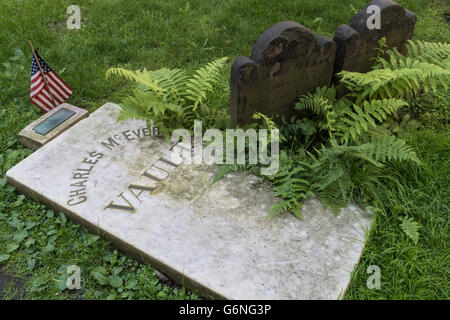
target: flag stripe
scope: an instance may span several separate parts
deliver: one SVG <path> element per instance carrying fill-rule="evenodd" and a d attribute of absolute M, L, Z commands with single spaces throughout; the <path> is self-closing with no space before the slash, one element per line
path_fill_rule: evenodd
<path fill-rule="evenodd" d="M 62 98 L 54 94 L 54 92 L 53 91 L 51 95 L 48 90 L 44 89 L 41 91 L 47 96 L 48 100 L 53 102 L 53 98 L 55 101 L 55 103 L 60 104 L 64 101 Z"/>
<path fill-rule="evenodd" d="M 36 100 L 37 99 L 42 102 L 46 106 L 51 109 L 54 107 L 53 103 L 46 98 L 42 93 L 40 93 L 36 96 Z"/>
<path fill-rule="evenodd" d="M 42 82 L 40 86 L 33 91 L 31 92 L 30 97 L 32 97 L 36 95 L 38 92 L 39 94 L 40 89 L 41 91 L 44 86 L 44 83 Z"/>
<path fill-rule="evenodd" d="M 60 96 L 65 98 L 65 100 L 69 98 L 69 95 L 64 92 L 65 91 L 61 89 L 61 87 L 56 84 L 52 79 L 48 78 L 48 83 L 51 88 Z"/>
<path fill-rule="evenodd" d="M 44 111 L 49 111 L 47 110 L 46 110 L 45 106 L 34 98 L 29 100 L 31 101 L 31 102 Z"/>
<path fill-rule="evenodd" d="M 32 102 L 40 108 L 45 111 L 47 112 L 52 108 L 50 108 L 43 103 L 36 97 L 32 99 Z"/>
<path fill-rule="evenodd" d="M 65 91 L 65 92 L 69 97 L 72 92 L 72 89 L 65 84 L 54 72 L 51 72 L 49 73 L 51 82 L 53 78 L 56 84 L 57 83 L 60 88 Z"/>
<path fill-rule="evenodd" d="M 73 90 L 70 86 L 65 83 L 54 71 L 51 71 L 50 74 L 58 80 L 59 80 L 60 83 L 67 88 L 68 91 L 72 92 Z"/>
<path fill-rule="evenodd" d="M 63 97 L 56 89 L 53 84 L 49 81 L 48 83 L 48 87 L 50 91 L 54 98 L 60 101 L 61 102 L 67 99 L 69 97 Z"/>
<path fill-rule="evenodd" d="M 45 108 L 51 110 L 53 107 L 53 105 L 49 104 L 47 100 L 43 99 L 40 95 L 40 94 L 36 96 L 35 99 L 43 104 Z"/>
<path fill-rule="evenodd" d="M 32 85 L 33 84 L 37 82 L 41 79 L 41 74 L 36 74 L 38 75 L 34 77 L 31 81 Z"/>
<path fill-rule="evenodd" d="M 38 77 L 42 74 L 38 73 L 35 73 L 31 78 L 32 82 L 36 77 Z"/>
<path fill-rule="evenodd" d="M 41 84 L 42 80 L 42 77 L 39 77 L 35 79 L 37 81 L 32 82 L 31 89 L 32 90 Z"/>

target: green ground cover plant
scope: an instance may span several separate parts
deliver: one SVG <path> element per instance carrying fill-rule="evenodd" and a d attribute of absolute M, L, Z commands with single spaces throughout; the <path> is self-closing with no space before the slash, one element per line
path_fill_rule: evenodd
<path fill-rule="evenodd" d="M 20 144 L 16 134 L 42 113 L 29 102 L 29 71 L 32 58 L 26 41 L 31 40 L 48 63 L 75 91 L 68 102 L 92 111 L 108 101 L 120 102 L 130 94 L 132 86 L 118 76 L 105 80 L 105 72 L 112 67 L 134 70 L 182 69 L 189 75 L 219 57 L 228 57 L 228 61 L 220 72 L 214 90 L 208 93 L 207 106 L 223 115 L 228 112 L 228 90 L 229 68 L 236 55 L 247 55 L 259 34 L 274 23 L 285 20 L 294 20 L 331 38 L 337 26 L 348 21 L 367 1 L 362 0 L 272 1 L 244 1 L 230 0 L 214 3 L 205 0 L 189 1 L 127 1 L 121 0 L 101 1 L 77 0 L 81 10 L 82 26 L 80 30 L 68 30 L 66 26 L 68 1 L 31 1 L 7 0 L 0 3 L 0 49 L 1 57 L 0 82 L 0 268 L 14 276 L 14 282 L 25 283 L 25 291 L 19 291 L 13 282 L 3 298 L 48 299 L 196 299 L 200 297 L 182 288 L 163 284 L 150 266 L 141 264 L 113 249 L 108 242 L 65 219 L 63 215 L 49 210 L 43 205 L 22 196 L 6 183 L 5 172 L 32 152 Z M 408 103 L 383 127 L 412 148 L 422 165 L 418 166 L 412 161 L 384 165 L 382 176 L 394 178 L 396 183 L 382 180 L 377 201 L 385 207 L 376 216 L 360 263 L 352 275 L 352 281 L 344 299 L 449 299 L 449 209 L 450 145 L 448 123 L 450 94 L 440 83 L 433 92 L 400 98 Z M 414 39 L 429 42 L 450 43 L 449 22 L 444 18 L 450 7 L 444 0 L 398 0 L 401 5 L 415 12 L 418 17 Z M 82 291 L 69 291 L 63 287 L 66 266 L 76 264 L 81 267 Z M 366 268 L 377 264 L 381 270 L 381 290 L 371 290 L 366 287 Z M 279 127 L 285 136 L 301 127 L 309 138 L 315 136 L 313 123 L 298 123 Z M 303 136 L 296 144 L 304 143 Z"/>

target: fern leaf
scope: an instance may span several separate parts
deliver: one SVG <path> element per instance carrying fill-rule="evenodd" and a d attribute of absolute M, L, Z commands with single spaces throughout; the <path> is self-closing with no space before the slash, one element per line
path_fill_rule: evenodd
<path fill-rule="evenodd" d="M 149 120 L 150 118 L 157 117 L 164 115 L 167 110 L 175 112 L 181 112 L 181 108 L 177 105 L 161 100 L 155 93 L 151 91 L 147 91 L 133 90 L 134 95 L 132 96 L 125 97 L 121 106 L 122 110 L 119 116 L 119 120 L 123 120 L 128 118 L 139 119 L 144 119 Z"/>
<path fill-rule="evenodd" d="M 408 58 L 437 65 L 443 68 L 448 68 L 450 61 L 450 44 L 438 42 L 415 41 L 409 40 L 406 47 L 408 54 Z M 387 51 L 391 61 L 394 59 L 398 61 L 404 61 L 407 59 L 396 50 L 391 51 Z M 392 66 L 388 62 L 386 62 L 386 66 Z"/>
<path fill-rule="evenodd" d="M 152 77 L 152 72 L 145 69 L 142 71 L 132 71 L 121 68 L 109 68 L 106 73 L 106 78 L 112 77 L 110 76 L 115 75 L 121 76 L 127 79 L 127 80 L 134 81 L 139 85 L 158 94 L 159 96 L 163 96 L 167 91 L 167 89 L 160 87 L 158 83 L 158 80 Z"/>
<path fill-rule="evenodd" d="M 290 212 L 300 219 L 302 218 L 300 212 L 303 200 L 314 194 L 310 190 L 310 180 L 304 178 L 311 170 L 308 163 L 299 161 L 294 162 L 291 158 L 287 157 L 286 153 L 282 152 L 280 155 L 280 167 L 277 173 L 268 177 L 272 183 L 275 196 L 279 196 L 283 199 L 272 207 L 269 212 L 269 216 L 278 215 L 285 212 Z"/>
<path fill-rule="evenodd" d="M 334 131 L 335 118 L 336 114 L 333 110 L 333 105 L 329 102 L 334 100 L 334 97 L 331 96 L 336 94 L 334 88 L 330 90 L 326 91 L 320 88 L 318 88 L 314 94 L 308 93 L 300 97 L 298 101 L 295 105 L 295 109 L 300 111 L 304 110 L 308 110 L 310 111 L 321 119 L 318 124 L 318 127 L 322 130 Z"/>
<path fill-rule="evenodd" d="M 271 217 L 279 215 L 286 212 L 290 212 L 295 215 L 295 216 L 301 220 L 302 219 L 301 210 L 301 204 L 297 203 L 298 202 L 292 199 L 287 199 L 289 200 L 283 200 L 278 203 L 274 205 L 270 208 L 268 217 Z"/>
<path fill-rule="evenodd" d="M 357 98 L 356 103 L 358 104 L 367 99 L 376 99 L 399 98 L 406 95 L 417 94 L 422 87 L 425 91 L 431 90 L 435 90 L 437 83 L 447 88 L 450 75 L 450 69 L 442 67 L 438 65 L 406 58 L 401 68 L 388 69 L 389 63 L 384 63 L 385 69 L 377 69 L 364 73 L 351 72 L 343 71 L 338 74 L 341 76 L 341 82 L 349 88 Z"/>
<path fill-rule="evenodd" d="M 420 224 L 416 222 L 410 217 L 402 217 L 400 226 L 402 230 L 407 236 L 409 238 L 417 245 L 419 238 L 419 232 Z"/>
<path fill-rule="evenodd" d="M 420 165 L 421 163 L 416 154 L 411 147 L 406 144 L 403 140 L 390 135 L 383 135 L 379 136 L 373 136 L 372 141 L 369 143 L 364 144 L 355 148 L 361 151 L 365 154 L 379 162 L 394 161 L 409 161 Z"/>
<path fill-rule="evenodd" d="M 300 111 L 303 110 L 308 110 L 312 111 L 315 115 L 320 116 L 322 116 L 330 110 L 332 106 L 330 105 L 329 104 L 327 99 L 321 96 L 309 93 L 305 94 L 307 95 L 303 95 L 295 105 L 295 109 Z"/>
<path fill-rule="evenodd" d="M 368 131 L 376 127 L 376 121 L 381 122 L 387 119 L 387 116 L 391 115 L 402 107 L 408 105 L 405 101 L 398 99 L 384 99 L 382 100 L 378 100 L 364 101 L 361 106 L 354 104 L 352 109 L 346 110 L 343 112 L 339 119 L 337 119 L 334 127 L 335 131 L 335 136 L 339 137 L 340 142 L 346 143 L 354 140 L 363 133 Z"/>
<path fill-rule="evenodd" d="M 190 100 L 193 106 L 193 110 L 195 111 L 199 105 L 203 103 L 206 98 L 206 93 L 213 90 L 213 86 L 219 79 L 220 71 L 223 67 L 228 59 L 227 56 L 219 59 L 212 61 L 203 67 L 197 70 L 196 71 L 193 76 L 188 79 L 186 85 L 187 89 L 185 91 L 186 99 Z"/>

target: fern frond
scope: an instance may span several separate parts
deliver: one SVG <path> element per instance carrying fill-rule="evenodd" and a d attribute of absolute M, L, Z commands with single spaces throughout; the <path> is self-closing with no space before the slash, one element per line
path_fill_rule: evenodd
<path fill-rule="evenodd" d="M 357 103 L 369 99 L 374 99 L 399 98 L 405 95 L 417 94 L 422 87 L 426 91 L 431 90 L 435 91 L 438 84 L 442 85 L 447 90 L 450 71 L 437 65 L 408 58 L 395 60 L 394 57 L 392 63 L 396 63 L 394 69 L 385 68 L 372 70 L 366 73 L 362 73 L 343 71 L 339 73 L 341 80 L 357 97 Z"/>
<path fill-rule="evenodd" d="M 266 115 L 259 112 L 255 112 L 252 116 L 253 119 L 258 120 L 263 120 L 269 132 L 270 132 L 275 129 L 277 129 L 277 127 L 272 119 Z"/>
<path fill-rule="evenodd" d="M 134 119 L 148 119 L 152 117 L 157 117 L 164 115 L 167 110 L 170 110 L 174 112 L 180 112 L 181 108 L 177 105 L 170 103 L 162 101 L 155 93 L 151 91 L 147 91 L 133 90 L 134 95 L 125 97 L 121 105 L 122 110 L 121 110 L 118 121 L 131 118 Z"/>
<path fill-rule="evenodd" d="M 340 211 L 347 203 L 349 196 L 349 184 L 345 183 L 344 179 L 338 180 L 332 184 L 329 185 L 321 191 L 319 193 L 319 198 L 324 206 L 326 208 L 330 208 L 336 216 Z"/>
<path fill-rule="evenodd" d="M 147 121 L 151 119 L 159 123 L 161 131 L 168 133 L 173 126 L 192 127 L 194 120 L 205 114 L 213 114 L 202 109 L 198 112 L 196 111 L 198 106 L 203 104 L 206 97 L 207 92 L 213 89 L 212 85 L 219 79 L 219 71 L 223 66 L 227 58 L 221 58 L 208 63 L 205 67 L 198 69 L 192 77 L 188 78 L 183 70 L 163 68 L 155 71 L 151 71 L 144 69 L 141 71 L 132 71 L 121 68 L 112 68 L 107 70 L 106 77 L 108 78 L 114 75 L 120 76 L 135 83 L 133 95 L 125 98 L 121 104 L 122 108 L 119 118 L 119 120 L 131 118 L 143 119 Z"/>
<path fill-rule="evenodd" d="M 296 216 L 297 218 L 302 219 L 301 210 L 302 204 L 297 202 L 296 200 L 292 198 L 288 198 L 287 200 L 283 200 L 274 205 L 270 208 L 268 217 L 272 217 L 286 212 L 290 212 Z"/>
<path fill-rule="evenodd" d="M 186 89 L 186 81 L 188 77 L 186 76 L 184 71 L 180 69 L 171 69 L 164 68 L 151 72 L 151 75 L 157 83 L 159 87 L 164 89 L 166 93 L 165 97 L 167 101 L 175 103 L 179 103 L 183 100 L 183 96 Z"/>
<path fill-rule="evenodd" d="M 419 159 L 411 146 L 408 146 L 405 141 L 394 136 L 390 135 L 374 135 L 372 138 L 370 143 L 363 144 L 355 148 L 360 151 L 371 157 L 377 161 L 381 162 L 394 161 L 409 161 L 420 165 L 421 163 Z"/>
<path fill-rule="evenodd" d="M 335 113 L 333 110 L 333 105 L 330 101 L 334 101 L 334 96 L 336 92 L 334 88 L 330 90 L 325 90 L 318 88 L 314 94 L 308 93 L 300 97 L 298 101 L 295 105 L 295 109 L 300 111 L 305 110 L 309 110 L 323 121 L 319 121 L 318 126 L 320 130 L 326 130 L 333 131 L 333 127 L 335 120 Z"/>
<path fill-rule="evenodd" d="M 317 132 L 317 128 L 315 122 L 309 119 L 304 119 L 297 122 L 297 126 L 299 130 L 305 137 L 308 142 L 309 140 L 309 138 Z"/>
<path fill-rule="evenodd" d="M 407 57 L 411 60 L 417 60 L 419 61 L 437 65 L 445 69 L 449 69 L 450 59 L 450 44 L 438 42 L 415 41 L 409 40 L 406 45 L 407 53 Z M 390 58 L 386 60 L 383 59 L 378 67 L 381 68 L 385 68 L 394 69 L 402 66 L 398 62 L 406 60 L 406 57 L 399 53 L 396 48 L 393 50 L 389 50 L 386 52 Z"/>
<path fill-rule="evenodd" d="M 122 76 L 128 80 L 136 82 L 140 90 L 143 91 L 149 90 L 155 92 L 160 97 L 166 101 L 174 103 L 178 103 L 183 99 L 183 95 L 186 89 L 186 81 L 187 77 L 182 69 L 172 69 L 164 68 L 154 71 L 149 71 L 144 68 L 143 71 L 132 71 L 121 68 L 109 68 L 106 73 L 106 77 L 108 78 L 114 75 Z"/>
<path fill-rule="evenodd" d="M 404 233 L 417 245 L 419 238 L 419 232 L 420 224 L 416 222 L 410 217 L 402 217 L 401 219 L 402 223 L 400 225 L 401 228 Z"/>
<path fill-rule="evenodd" d="M 405 101 L 398 99 L 385 99 L 381 100 L 374 100 L 362 102 L 361 106 L 354 104 L 352 110 L 348 109 L 342 112 L 339 117 L 335 122 L 335 136 L 339 137 L 341 142 L 347 143 L 347 142 L 356 140 L 358 136 L 376 127 L 376 122 L 382 122 L 402 107 L 408 105 Z"/>
<path fill-rule="evenodd" d="M 150 90 L 154 92 L 159 96 L 164 96 L 167 91 L 168 90 L 158 85 L 158 80 L 153 77 L 154 72 L 146 70 L 145 68 L 141 71 L 132 71 L 121 68 L 109 68 L 106 73 L 106 78 L 108 79 L 113 75 L 117 75 L 126 78 L 127 80 L 134 81 L 139 85 L 144 87 L 145 89 Z"/>
<path fill-rule="evenodd" d="M 206 98 L 206 93 L 213 90 L 213 86 L 219 79 L 220 71 L 223 67 L 228 59 L 227 57 L 223 57 L 210 62 L 206 65 L 197 70 L 192 77 L 187 80 L 186 85 L 187 89 L 185 91 L 186 99 L 190 100 L 193 106 L 193 110 L 195 111 L 199 104 L 203 103 Z"/>
<path fill-rule="evenodd" d="M 304 110 L 308 110 L 312 111 L 315 115 L 319 116 L 323 116 L 325 114 L 330 110 L 332 106 L 329 104 L 327 99 L 321 96 L 315 95 L 316 94 L 307 93 L 307 94 L 300 97 L 298 101 L 295 105 L 295 109 L 300 111 Z"/>
<path fill-rule="evenodd" d="M 339 166 L 334 166 L 332 170 L 327 171 L 325 175 L 321 176 L 313 186 L 315 190 L 321 191 L 325 190 L 328 186 L 337 181 L 344 176 L 344 170 L 341 166 L 337 165 Z"/>
<path fill-rule="evenodd" d="M 302 178 L 311 171 L 308 163 L 299 161 L 295 162 L 296 167 L 293 167 L 294 161 L 286 156 L 285 152 L 282 152 L 280 156 L 280 168 L 276 174 L 267 177 L 272 183 L 275 196 L 280 196 L 283 200 L 270 208 L 269 216 L 277 215 L 286 212 L 290 212 L 300 219 L 302 218 L 300 212 L 303 200 L 304 200 L 309 196 L 314 194 L 310 190 L 310 180 Z"/>

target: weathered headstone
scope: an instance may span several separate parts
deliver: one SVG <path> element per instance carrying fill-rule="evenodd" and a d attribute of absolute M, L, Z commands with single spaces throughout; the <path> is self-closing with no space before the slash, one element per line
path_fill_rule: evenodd
<path fill-rule="evenodd" d="M 108 103 L 74 126 L 32 154 L 7 172 L 7 178 L 18 190 L 46 203 L 52 209 L 66 213 L 71 219 L 84 225 L 93 232 L 105 235 L 119 248 L 151 264 L 174 280 L 187 286 L 219 298 L 240 299 L 336 299 L 344 292 L 349 282 L 351 273 L 359 259 L 364 245 L 364 233 L 370 225 L 371 215 L 355 206 L 346 207 L 337 218 L 316 200 L 309 200 L 304 204 L 302 213 L 305 218 L 301 221 L 289 214 L 267 219 L 268 210 L 276 201 L 270 189 L 255 176 L 248 174 L 231 174 L 212 185 L 217 167 L 202 165 L 188 165 L 183 159 L 176 161 L 167 156 L 175 152 L 181 153 L 183 146 L 170 147 L 162 139 L 152 137 L 144 121 L 129 120 L 116 123 L 119 106 Z"/>
<path fill-rule="evenodd" d="M 232 122 L 239 125 L 252 121 L 253 112 L 260 112 L 270 116 L 277 114 L 287 116 L 296 113 L 293 107 L 295 102 L 301 94 L 312 91 L 317 87 L 330 84 L 333 71 L 336 46 L 332 40 L 319 35 L 315 35 L 308 29 L 295 22 L 288 21 L 275 24 L 260 35 L 253 47 L 250 58 L 238 56 L 232 65 L 230 87 L 230 107 Z"/>
<path fill-rule="evenodd" d="M 334 74 L 343 70 L 357 72 L 368 72 L 374 63 L 374 59 L 377 55 L 379 46 L 379 40 L 384 37 L 386 38 L 386 44 L 389 49 L 396 47 L 401 53 L 405 53 L 405 45 L 407 40 L 412 38 L 414 31 L 415 24 L 417 19 L 414 13 L 405 9 L 398 4 L 390 0 L 372 0 L 366 7 L 357 13 L 352 19 L 349 25 L 341 25 L 336 31 L 333 39 L 337 45 Z M 372 14 L 367 12 L 367 8 L 373 5 L 380 7 L 380 29 L 375 28 L 369 29 L 367 25 L 367 21 Z"/>

